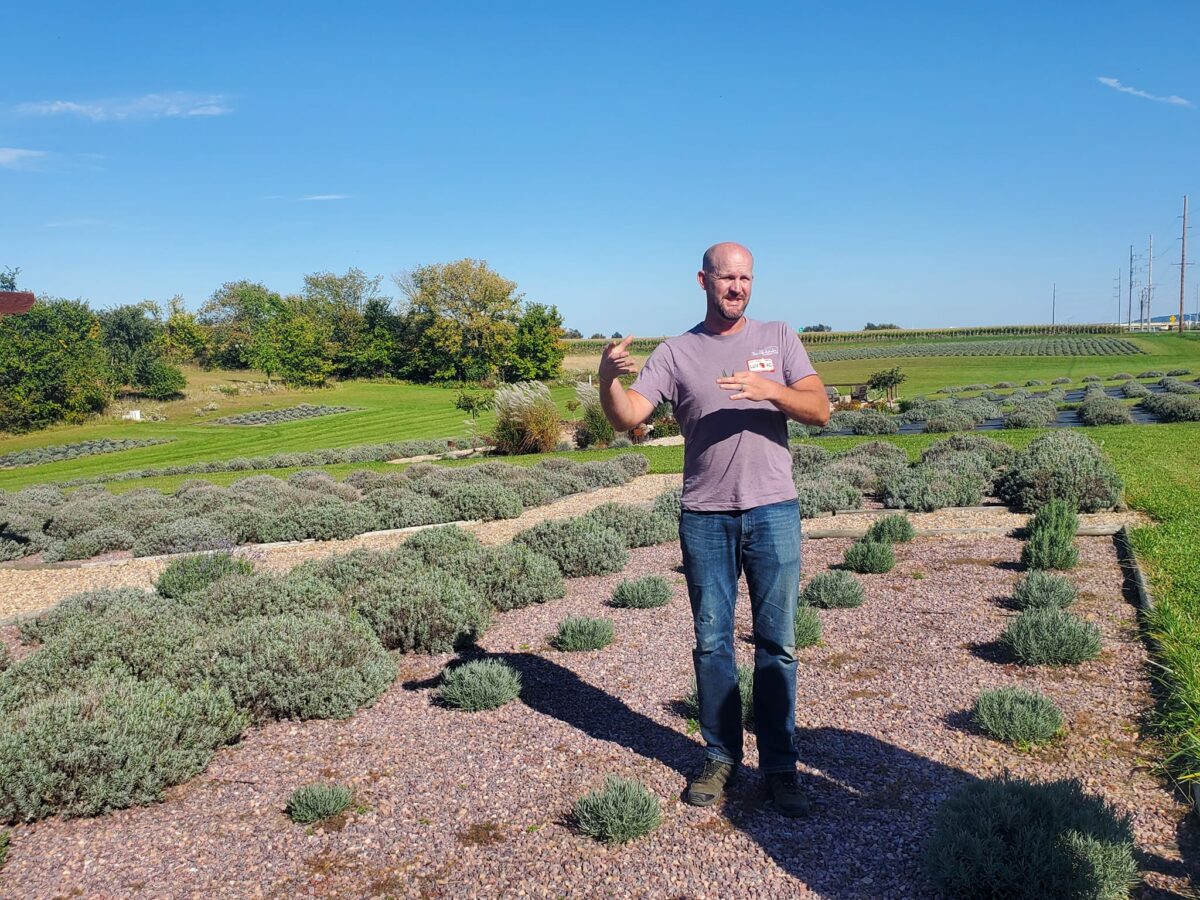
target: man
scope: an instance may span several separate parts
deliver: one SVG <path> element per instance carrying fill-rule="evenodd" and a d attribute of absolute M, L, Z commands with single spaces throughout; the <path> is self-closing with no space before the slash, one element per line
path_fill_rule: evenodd
<path fill-rule="evenodd" d="M 698 690 L 701 732 L 706 744 L 704 769 L 688 784 L 687 802 L 703 807 L 717 802 L 741 763 L 743 728 L 733 646 L 733 621 L 739 575 L 745 571 L 754 622 L 755 666 L 753 699 L 758 750 L 768 796 L 783 815 L 806 815 L 808 805 L 796 782 L 797 755 L 793 745 L 796 679 L 794 624 L 800 569 L 800 518 L 787 441 L 787 419 L 824 426 L 830 413 L 826 392 L 795 332 L 782 322 L 766 322 L 745 318 L 753 281 L 753 258 L 745 246 L 721 242 L 705 252 L 698 280 L 707 297 L 704 322 L 657 347 L 628 391 L 621 386 L 618 376 L 638 371 L 628 352 L 632 336 L 606 346 L 599 367 L 601 405 L 614 428 L 623 432 L 645 421 L 660 401 L 671 400 L 685 440 L 685 454 L 680 539 L 697 640 L 693 655 Z"/>

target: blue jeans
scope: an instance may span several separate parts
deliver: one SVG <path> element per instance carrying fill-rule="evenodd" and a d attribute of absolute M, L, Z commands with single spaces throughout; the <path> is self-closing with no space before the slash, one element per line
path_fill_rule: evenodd
<path fill-rule="evenodd" d="M 796 674 L 794 625 L 800 573 L 800 520 L 798 502 L 792 500 L 741 511 L 719 512 L 681 511 L 680 536 L 684 569 L 695 625 L 696 644 L 693 654 L 698 691 L 700 729 L 707 746 L 706 757 L 729 763 L 741 763 L 743 744 L 742 713 L 733 646 L 733 623 L 739 576 L 744 570 L 751 600 L 755 651 L 753 698 L 755 729 L 762 773 L 794 771 L 798 757 L 794 748 Z"/>

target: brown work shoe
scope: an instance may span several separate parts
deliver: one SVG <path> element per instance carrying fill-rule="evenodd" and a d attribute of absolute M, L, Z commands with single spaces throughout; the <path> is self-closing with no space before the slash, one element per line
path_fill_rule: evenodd
<path fill-rule="evenodd" d="M 788 817 L 806 817 L 809 813 L 809 803 L 798 783 L 796 773 L 792 772 L 768 773 L 764 776 L 766 796 L 772 802 L 779 813 Z"/>
<path fill-rule="evenodd" d="M 702 772 L 689 783 L 685 798 L 688 804 L 701 807 L 712 805 L 720 799 L 726 786 L 733 781 L 737 770 L 737 766 L 714 759 L 706 758 Z"/>

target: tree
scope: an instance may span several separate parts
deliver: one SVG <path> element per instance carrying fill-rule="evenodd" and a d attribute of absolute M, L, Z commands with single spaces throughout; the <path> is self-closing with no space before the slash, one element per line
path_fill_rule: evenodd
<path fill-rule="evenodd" d="M 457 409 L 468 412 L 470 417 L 467 423 L 469 430 L 472 450 L 478 445 L 480 437 L 478 427 L 477 417 L 479 413 L 494 406 L 495 393 L 491 391 L 475 391 L 463 390 L 458 393 L 455 403 Z"/>
<path fill-rule="evenodd" d="M 182 362 L 195 361 L 205 364 L 208 359 L 210 347 L 207 331 L 199 324 L 195 315 L 185 309 L 183 297 L 176 295 L 168 303 L 168 311 L 160 337 L 163 353 L 167 358 Z"/>
<path fill-rule="evenodd" d="M 301 306 L 303 313 L 315 321 L 325 323 L 328 333 L 328 346 L 334 374 L 340 377 L 354 377 L 365 374 L 360 368 L 362 343 L 367 331 L 365 316 L 368 307 L 389 309 L 391 300 L 380 293 L 381 276 L 369 277 L 360 269 L 350 267 L 344 276 L 326 272 L 305 275 Z"/>
<path fill-rule="evenodd" d="M 814 332 L 828 332 L 832 331 L 831 327 L 825 324 L 808 325 L 801 330 L 805 333 Z"/>
<path fill-rule="evenodd" d="M 872 373 L 867 380 L 868 387 L 874 390 L 885 390 L 889 402 L 894 402 L 896 389 L 907 377 L 898 366 L 890 369 L 882 370 Z"/>
<path fill-rule="evenodd" d="M 881 330 L 899 330 L 899 326 L 892 323 L 879 323 L 867 322 L 863 329 L 864 331 Z"/>
<path fill-rule="evenodd" d="M 273 306 L 282 300 L 279 294 L 271 291 L 262 283 L 243 280 L 223 284 L 201 308 L 198 318 L 199 323 L 209 328 L 211 347 L 210 363 L 215 366 L 229 368 L 251 368 L 250 351 L 257 330 L 262 328 L 272 313 Z"/>
<path fill-rule="evenodd" d="M 160 354 L 161 350 L 157 343 L 163 326 L 157 317 L 161 315 L 159 307 L 150 300 L 136 305 L 123 305 L 97 313 L 103 342 L 109 354 L 111 371 L 118 386 L 136 384 L 138 370 Z"/>
<path fill-rule="evenodd" d="M 516 284 L 502 277 L 481 260 L 464 259 L 452 263 L 425 265 L 397 277 L 396 282 L 408 299 L 404 310 L 405 330 L 412 341 L 411 354 L 406 364 L 407 375 L 418 380 L 482 381 L 494 378 L 510 357 L 516 338 L 522 297 L 516 290 Z"/>
<path fill-rule="evenodd" d="M 590 335 L 589 340 L 607 340 L 606 336 L 602 333 L 597 332 Z"/>
<path fill-rule="evenodd" d="M 511 382 L 537 380 L 555 377 L 560 373 L 562 361 L 565 355 L 565 348 L 561 341 L 562 331 L 562 318 L 556 307 L 535 303 L 528 303 L 518 324 L 513 349 L 503 371 L 505 380 Z"/>
<path fill-rule="evenodd" d="M 109 354 L 102 341 L 100 323 L 92 311 L 83 302 L 44 298 L 25 315 L 0 317 L 0 431 L 23 432 L 43 428 L 62 421 L 77 423 L 94 414 L 102 412 L 112 398 L 114 377 L 109 369 Z"/>
<path fill-rule="evenodd" d="M 324 385 L 333 368 L 329 360 L 328 333 L 324 324 L 302 313 L 294 302 L 284 304 L 270 324 L 268 331 L 269 339 L 262 343 L 264 359 L 270 354 L 272 362 L 277 365 L 280 377 L 289 387 L 314 387 Z"/>
<path fill-rule="evenodd" d="M 0 271 L 0 291 L 17 291 L 17 287 L 16 278 L 20 271 L 20 268 L 6 268 Z"/>
<path fill-rule="evenodd" d="M 572 328 L 570 329 L 564 329 L 562 337 L 565 339 L 582 339 L 583 337 L 582 333 L 577 329 Z"/>
<path fill-rule="evenodd" d="M 618 331 L 614 331 L 611 336 L 611 339 L 615 340 L 619 340 L 623 338 L 623 334 Z"/>

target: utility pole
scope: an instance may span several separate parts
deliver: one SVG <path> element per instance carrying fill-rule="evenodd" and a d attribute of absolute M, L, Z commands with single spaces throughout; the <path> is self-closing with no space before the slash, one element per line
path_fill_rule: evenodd
<path fill-rule="evenodd" d="M 1185 275 L 1186 269 L 1186 245 L 1188 198 L 1184 195 L 1182 223 L 1181 242 L 1180 285 L 1180 308 L 1178 326 L 1178 330 L 1181 334 L 1184 329 Z"/>
<path fill-rule="evenodd" d="M 1122 297 L 1122 270 L 1118 268 L 1115 284 L 1115 293 L 1117 308 L 1117 313 L 1115 323 L 1118 327 L 1120 324 L 1120 309 Z"/>
<path fill-rule="evenodd" d="M 1152 326 L 1151 311 L 1151 307 L 1153 283 L 1153 239 L 1152 234 L 1149 237 L 1148 264 L 1148 278 L 1146 292 L 1145 319 L 1145 330 L 1149 330 Z"/>
<path fill-rule="evenodd" d="M 1128 290 L 1127 327 L 1127 331 L 1131 331 L 1133 282 L 1134 248 L 1132 244 L 1130 246 Z"/>
<path fill-rule="evenodd" d="M 1052 283 L 1052 325 L 1056 324 L 1056 283 Z"/>

